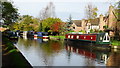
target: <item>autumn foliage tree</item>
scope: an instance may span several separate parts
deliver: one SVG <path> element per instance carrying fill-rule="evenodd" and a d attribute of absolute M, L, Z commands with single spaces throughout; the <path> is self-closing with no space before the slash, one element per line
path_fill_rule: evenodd
<path fill-rule="evenodd" d="M 42 28 L 43 33 L 44 32 L 50 32 L 53 31 L 49 29 L 54 26 L 52 25 L 55 24 L 57 22 L 62 22 L 61 19 L 57 18 L 46 18 L 48 19 L 44 19 L 42 22 L 42 27 L 39 28 Z"/>
<path fill-rule="evenodd" d="M 52 27 L 49 28 L 54 32 L 60 32 L 60 31 L 62 27 L 62 23 L 61 22 L 57 22 L 53 24 Z"/>

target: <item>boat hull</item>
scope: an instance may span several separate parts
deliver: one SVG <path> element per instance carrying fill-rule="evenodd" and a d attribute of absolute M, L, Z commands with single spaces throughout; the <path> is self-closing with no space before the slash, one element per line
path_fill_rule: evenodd
<path fill-rule="evenodd" d="M 83 48 L 94 48 L 100 50 L 98 49 L 102 50 L 106 50 L 109 49 L 107 50 L 111 49 L 111 45 L 109 44 L 97 44 L 93 42 L 86 42 L 80 41 L 76 40 L 78 41 L 72 40 L 65 40 L 65 44 L 68 45 L 70 45 Z"/>

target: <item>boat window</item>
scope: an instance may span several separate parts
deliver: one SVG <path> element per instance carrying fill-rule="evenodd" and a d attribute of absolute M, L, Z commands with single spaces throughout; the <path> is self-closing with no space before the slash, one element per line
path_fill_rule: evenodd
<path fill-rule="evenodd" d="M 37 34 L 42 34 L 38 32 L 37 32 Z"/>
<path fill-rule="evenodd" d="M 88 29 L 90 29 L 90 25 L 88 25 Z"/>
<path fill-rule="evenodd" d="M 42 33 L 42 35 L 48 35 L 48 33 Z"/>
<path fill-rule="evenodd" d="M 77 39 L 79 39 L 79 36 L 77 36 Z"/>
<path fill-rule="evenodd" d="M 73 38 L 73 36 L 70 37 Z"/>
<path fill-rule="evenodd" d="M 93 37 L 90 38 L 93 39 Z"/>
<path fill-rule="evenodd" d="M 70 35 L 68 35 L 68 38 L 70 38 Z"/>
<path fill-rule="evenodd" d="M 100 40 L 102 40 L 102 37 L 100 37 Z"/>

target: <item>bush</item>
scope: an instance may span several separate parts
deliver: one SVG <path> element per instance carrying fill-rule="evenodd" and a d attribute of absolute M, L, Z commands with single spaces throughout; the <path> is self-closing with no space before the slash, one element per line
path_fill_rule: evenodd
<path fill-rule="evenodd" d="M 100 30 L 99 33 L 102 33 L 104 31 Z"/>
<path fill-rule="evenodd" d="M 94 33 L 94 30 L 92 29 L 91 28 L 90 33 Z"/>

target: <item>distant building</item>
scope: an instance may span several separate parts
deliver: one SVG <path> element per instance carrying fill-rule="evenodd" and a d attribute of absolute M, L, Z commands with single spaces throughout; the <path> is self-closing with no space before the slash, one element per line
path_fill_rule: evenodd
<path fill-rule="evenodd" d="M 112 29 L 116 26 L 114 26 L 116 21 L 114 11 L 113 6 L 111 6 L 110 5 L 109 10 L 108 16 L 103 16 L 102 14 L 97 18 L 88 20 L 82 19 L 84 20 L 72 20 L 72 24 L 73 23 L 71 27 L 75 32 L 78 32 L 82 30 L 85 30 L 87 33 L 90 32 L 91 29 L 95 30 L 99 30 L 103 31 L 105 28 L 105 26 L 111 29 Z"/>
<path fill-rule="evenodd" d="M 0 31 L 2 32 L 6 30 L 7 28 L 0 27 Z"/>

